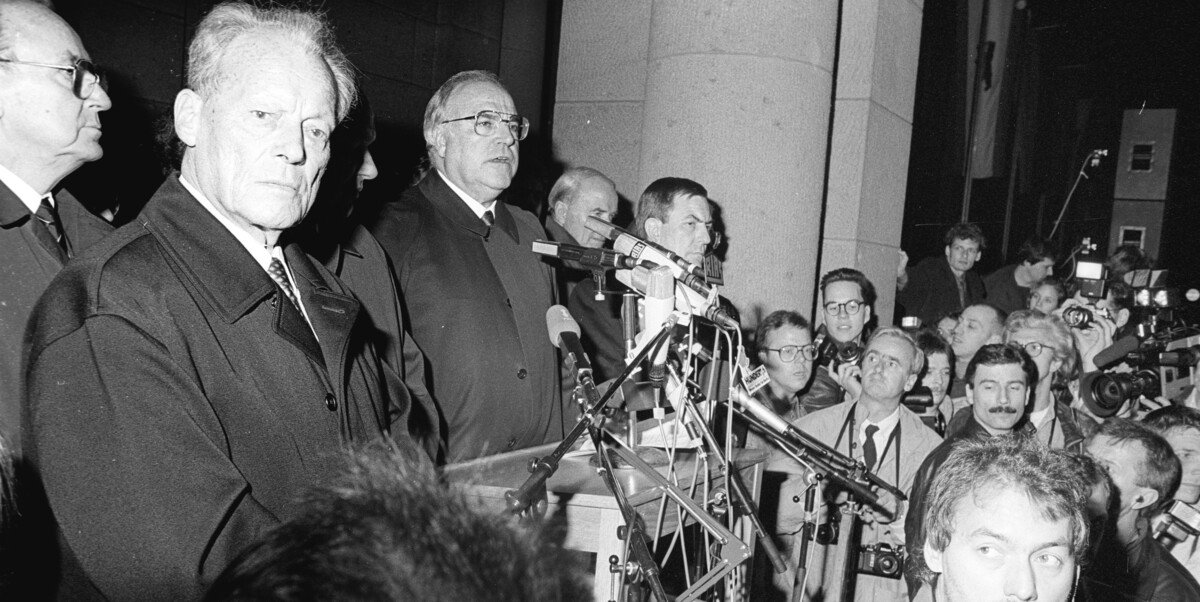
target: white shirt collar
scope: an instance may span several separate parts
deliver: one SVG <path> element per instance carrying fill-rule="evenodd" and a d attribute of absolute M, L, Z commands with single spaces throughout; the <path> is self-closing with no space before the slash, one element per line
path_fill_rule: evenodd
<path fill-rule="evenodd" d="M 889 416 L 878 422 L 871 422 L 868 420 L 863 420 L 859 428 L 860 439 L 865 438 L 865 431 L 868 425 L 876 425 L 879 429 L 875 435 L 875 437 L 886 439 L 898 423 L 900 416 L 900 407 L 898 406 Z"/>
<path fill-rule="evenodd" d="M 276 245 L 269 248 L 264 246 L 264 241 L 260 239 L 256 240 L 253 236 L 227 218 L 223 213 L 219 212 L 206 196 L 192 185 L 181 175 L 179 179 L 184 188 L 194 196 L 199 203 L 223 225 L 246 249 L 260 266 L 266 271 L 269 267 L 272 257 L 277 257 L 283 262 L 282 250 Z"/>
<path fill-rule="evenodd" d="M 31 213 L 36 213 L 43 198 L 48 198 L 51 206 L 55 206 L 55 200 L 51 193 L 42 194 L 38 192 L 21 178 L 2 165 L 0 165 L 0 183 L 2 183 L 20 199 L 23 204 L 29 209 Z"/>
<path fill-rule="evenodd" d="M 437 173 L 456 195 L 460 197 L 475 214 L 478 218 L 482 219 L 483 214 L 490 209 L 494 208 L 496 202 L 494 199 L 489 206 L 485 206 L 456 185 L 451 181 L 439 170 L 435 169 Z"/>

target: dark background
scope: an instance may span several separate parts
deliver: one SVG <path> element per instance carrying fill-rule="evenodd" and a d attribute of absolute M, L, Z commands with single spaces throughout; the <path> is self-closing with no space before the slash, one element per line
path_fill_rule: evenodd
<path fill-rule="evenodd" d="M 1106 245 L 1122 114 L 1126 108 L 1179 108 L 1170 196 L 1160 266 L 1175 269 L 1180 279 L 1200 284 L 1200 262 L 1190 261 L 1190 236 L 1200 221 L 1200 187 L 1196 175 L 1200 81 L 1200 3 L 1096 0 L 1029 0 L 1014 20 L 1019 22 L 1008 59 L 1008 72 L 1016 78 L 1007 111 L 1022 115 L 1005 134 L 997 177 L 974 181 L 970 219 L 982 225 L 991 242 L 979 266 L 984 273 L 1012 260 L 1022 240 L 1035 233 L 1047 236 L 1085 157 L 1092 149 L 1109 148 L 1110 157 L 1088 173 L 1075 193 L 1055 241 L 1068 249 L 1086 235 Z M 378 138 L 372 150 L 382 174 L 364 193 L 369 205 L 395 198 L 411 178 L 423 147 L 420 126 L 425 103 L 440 83 L 458 70 L 480 68 L 498 72 L 534 125 L 531 137 L 522 143 L 521 167 L 509 200 L 536 211 L 561 167 L 550 150 L 561 0 L 326 0 L 323 4 L 347 53 L 363 74 L 363 87 L 376 114 Z M 109 68 L 113 108 L 104 115 L 106 157 L 80 170 L 66 183 L 97 209 L 120 205 L 119 220 L 128 220 L 161 182 L 165 167 L 154 140 L 183 80 L 186 43 L 195 24 L 214 3 L 210 0 L 60 0 L 54 5 L 80 34 L 96 62 Z M 941 254 L 943 233 L 961 215 L 967 84 L 966 0 L 926 0 L 924 15 L 902 244 L 914 263 L 923 256 Z M 1013 203 L 1008 239 L 1003 238 L 1010 189 Z"/>
<path fill-rule="evenodd" d="M 1031 234 L 1048 235 L 1087 154 L 1094 149 L 1109 149 L 1109 155 L 1095 168 L 1089 168 L 1070 203 L 1054 241 L 1067 250 L 1088 235 L 1107 252 L 1117 153 L 1124 109 L 1179 109 L 1160 265 L 1172 269 L 1178 282 L 1200 283 L 1196 262 L 1191 259 L 1200 193 L 1195 173 L 1198 132 L 1196 111 L 1200 97 L 1200 3 L 1093 0 L 1029 0 L 1012 45 L 1008 68 L 1018 76 L 1018 101 L 1028 117 L 1009 132 L 1010 148 L 1000 163 L 1011 166 L 993 178 L 974 181 L 969 219 L 980 224 L 989 238 L 989 248 L 980 263 L 982 273 L 1013 261 L 1022 241 Z M 902 246 L 913 260 L 942 252 L 942 234 L 962 215 L 967 56 L 965 2 L 926 1 Z M 1003 240 L 1006 205 L 1011 187 L 1014 201 L 1009 239 Z M 1018 171 L 1009 183 L 1012 165 Z"/>

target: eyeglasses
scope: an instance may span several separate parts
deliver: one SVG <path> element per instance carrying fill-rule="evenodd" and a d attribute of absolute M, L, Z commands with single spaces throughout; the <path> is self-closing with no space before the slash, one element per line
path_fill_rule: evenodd
<path fill-rule="evenodd" d="M 38 67 L 54 69 L 72 73 L 72 89 L 75 96 L 82 100 L 89 98 L 94 92 L 98 84 L 102 89 L 107 90 L 107 80 L 104 72 L 87 59 L 78 59 L 70 66 L 5 59 L 0 59 L 0 62 Z"/>
<path fill-rule="evenodd" d="M 1032 341 L 1020 345 L 1031 358 L 1038 357 L 1047 346 L 1037 341 Z"/>
<path fill-rule="evenodd" d="M 817 351 L 814 345 L 810 344 L 805 346 L 787 345 L 777 349 L 768 348 L 764 348 L 765 351 L 776 351 L 779 355 L 782 362 L 789 363 L 795 361 L 798 354 L 802 355 L 805 360 L 814 360 L 817 356 Z"/>
<path fill-rule="evenodd" d="M 530 124 L 528 119 L 519 115 L 505 113 L 489 110 L 481 110 L 476 115 L 441 121 L 441 124 L 470 120 L 474 120 L 474 132 L 481 136 L 493 136 L 499 123 L 505 123 L 514 138 L 519 141 L 524 140 L 528 135 Z"/>
<path fill-rule="evenodd" d="M 830 302 L 825 304 L 824 309 L 827 315 L 832 316 L 836 316 L 844 309 L 848 315 L 856 315 L 864 305 L 863 301 L 855 300 L 850 300 L 842 303 Z"/>

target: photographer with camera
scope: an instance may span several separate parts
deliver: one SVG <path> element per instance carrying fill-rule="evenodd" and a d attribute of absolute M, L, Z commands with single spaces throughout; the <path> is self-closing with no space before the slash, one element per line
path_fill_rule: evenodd
<path fill-rule="evenodd" d="M 1130 600 L 1163 602 L 1200 600 L 1200 586 L 1187 570 L 1155 540 L 1148 521 L 1167 505 L 1180 480 L 1180 463 L 1166 440 L 1147 426 L 1130 420 L 1116 418 L 1106 421 L 1087 441 L 1085 449 L 1111 476 L 1117 496 L 1114 539 L 1098 552 L 1087 586 L 1093 600 Z"/>
<path fill-rule="evenodd" d="M 1068 406 L 1071 396 L 1067 386 L 1077 377 L 1075 343 L 1069 328 L 1059 317 L 1032 310 L 1024 310 L 1012 313 L 1005 323 L 1004 342 L 1020 345 L 1033 360 L 1038 370 L 1038 379 L 1034 389 L 1032 407 L 1029 414 L 1029 422 L 1036 431 L 1038 439 L 1052 448 L 1080 452 L 1085 438 L 1097 428 L 1095 421 L 1081 411 Z"/>
<path fill-rule="evenodd" d="M 884 481 L 904 491 L 909 489 L 921 460 L 940 443 L 940 438 L 913 413 L 900 405 L 903 395 L 914 386 L 924 363 L 924 356 L 911 336 L 900 328 L 884 326 L 871 335 L 862 356 L 861 365 L 850 364 L 843 371 L 846 381 L 858 384 L 850 390 L 861 392 L 855 397 L 848 396 L 847 402 L 806 415 L 794 422 L 797 427 L 821 442 L 848 456 L 862 461 L 866 468 Z M 816 599 L 826 592 L 826 585 L 842 577 L 825 571 L 846 545 L 854 546 L 850 564 L 860 567 L 854 582 L 855 600 L 907 600 L 907 591 L 901 576 L 900 550 L 904 541 L 904 503 L 900 502 L 890 518 L 868 507 L 859 512 L 860 537 L 847 543 L 845 535 L 834 545 L 813 548 L 810 557 L 807 594 Z M 784 546 L 792 551 L 790 566 L 797 564 L 801 539 L 797 535 L 804 523 L 804 499 L 809 483 L 805 469 L 790 460 L 779 460 L 771 464 L 792 474 L 782 485 L 776 531 Z M 776 587 L 786 593 L 792 592 L 791 574 L 775 576 Z M 832 510 L 836 502 L 827 506 L 835 524 L 838 514 Z"/>
<path fill-rule="evenodd" d="M 1153 531 L 1157 539 L 1196 579 L 1200 580 L 1200 410 L 1183 406 L 1171 406 L 1152 411 L 1144 418 L 1143 423 L 1164 437 L 1181 463 L 1181 479 L 1173 501 L 1166 511 L 1152 521 Z"/>
<path fill-rule="evenodd" d="M 950 346 L 939 334 L 931 329 L 921 329 L 915 333 L 915 339 L 925 358 L 925 366 L 920 375 L 919 385 L 905 396 L 903 402 L 905 406 L 918 415 L 931 428 L 941 436 L 945 433 L 947 424 L 953 415 L 953 408 L 948 392 L 954 376 L 954 355 Z"/>
<path fill-rule="evenodd" d="M 862 272 L 849 268 L 839 268 L 825 274 L 820 281 L 822 304 L 819 313 L 823 321 L 813 341 L 817 348 L 816 369 L 810 387 L 800 397 L 801 413 L 810 413 L 842 402 L 846 396 L 848 385 L 844 372 L 846 368 L 857 363 L 862 351 L 863 343 L 870 334 L 867 328 L 873 317 L 873 308 L 876 297 L 875 287 Z"/>

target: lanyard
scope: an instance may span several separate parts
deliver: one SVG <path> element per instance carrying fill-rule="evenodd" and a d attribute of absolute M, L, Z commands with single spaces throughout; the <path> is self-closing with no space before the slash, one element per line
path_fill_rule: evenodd
<path fill-rule="evenodd" d="M 900 474 L 899 469 L 901 444 L 900 439 L 901 424 L 898 420 L 876 462 L 876 466 L 882 465 L 894 441 L 896 445 L 895 460 L 895 479 L 892 486 L 900 487 Z M 855 417 L 857 406 L 856 401 L 843 423 L 835 442 L 834 449 L 838 448 L 847 432 L 851 433 L 848 442 L 849 455 L 853 458 L 857 446 L 856 439 Z M 872 466 L 866 468 L 873 472 L 876 467 Z"/>

